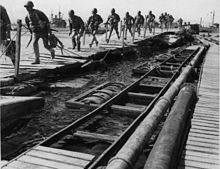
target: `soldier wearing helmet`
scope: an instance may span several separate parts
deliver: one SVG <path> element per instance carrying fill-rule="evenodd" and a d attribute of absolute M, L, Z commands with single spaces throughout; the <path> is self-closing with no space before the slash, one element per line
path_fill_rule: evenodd
<path fill-rule="evenodd" d="M 138 33 L 139 37 L 140 35 L 141 27 L 144 23 L 144 18 L 142 14 L 141 16 L 141 11 L 138 11 L 138 13 L 136 17 L 135 18 L 135 25 L 137 29 Z"/>
<path fill-rule="evenodd" d="M 33 8 L 34 6 L 33 2 L 32 1 L 28 1 L 24 6 L 28 12 L 28 14 L 25 18 L 25 23 L 26 21 L 27 26 L 31 33 L 33 33 L 34 40 L 33 45 L 35 56 L 35 62 L 31 63 L 34 64 L 39 64 L 40 62 L 40 58 L 38 42 L 41 37 L 45 48 L 50 51 L 52 60 L 55 56 L 55 52 L 53 48 L 48 44 L 48 34 L 52 33 L 51 32 L 50 29 L 49 20 L 45 14 L 41 11 Z"/>
<path fill-rule="evenodd" d="M 2 54 L 4 54 L 10 58 L 14 66 L 15 62 L 15 41 L 11 41 L 10 34 L 11 28 L 11 24 L 10 19 L 8 15 L 7 10 L 1 4 L 0 6 L 0 51 L 2 52 L 6 52 Z"/>
<path fill-rule="evenodd" d="M 93 38 L 90 44 L 88 45 L 91 47 L 92 47 L 94 40 L 95 42 L 97 47 L 98 43 L 98 41 L 95 35 L 96 35 L 100 24 L 104 21 L 103 20 L 101 16 L 97 14 L 97 10 L 95 7 L 92 11 L 92 16 L 89 17 L 87 24 L 88 27 L 90 28 Z"/>
<path fill-rule="evenodd" d="M 153 11 L 149 11 L 149 13 L 146 17 L 146 22 L 148 26 L 150 34 L 152 31 L 153 26 L 154 28 L 155 15 L 151 12 Z"/>
<path fill-rule="evenodd" d="M 114 7 L 111 11 L 111 14 L 108 18 L 106 24 L 110 24 L 110 26 L 111 30 L 110 28 L 109 39 L 108 37 L 107 42 L 109 42 L 113 29 L 114 29 L 118 37 L 119 40 L 120 38 L 118 30 L 118 24 L 120 20 L 120 18 L 118 14 L 114 12 L 116 11 L 115 10 Z"/>
<path fill-rule="evenodd" d="M 124 19 L 125 31 L 125 40 L 127 36 L 127 31 L 128 29 L 132 37 L 132 33 L 131 29 L 134 23 L 134 18 L 128 13 L 130 12 L 126 12 Z"/>
<path fill-rule="evenodd" d="M 73 35 L 72 36 L 72 43 L 73 49 L 75 49 L 76 45 L 79 52 L 80 50 L 80 43 L 81 45 L 80 38 L 82 37 L 85 30 L 85 26 L 83 21 L 80 16 L 75 15 L 74 11 L 72 10 L 70 10 L 69 13 L 69 28 L 70 30 L 69 35 L 71 35 L 72 34 L 72 30 L 74 31 Z M 76 43 L 77 40 L 77 45 Z"/>

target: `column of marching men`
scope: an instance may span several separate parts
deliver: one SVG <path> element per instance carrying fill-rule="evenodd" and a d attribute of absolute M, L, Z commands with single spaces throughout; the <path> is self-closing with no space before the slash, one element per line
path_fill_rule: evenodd
<path fill-rule="evenodd" d="M 40 64 L 40 55 L 38 43 L 40 37 L 43 41 L 44 46 L 51 54 L 51 59 L 55 58 L 55 52 L 54 48 L 58 46 L 62 49 L 63 45 L 61 41 L 52 33 L 53 29 L 50 28 L 50 23 L 48 18 L 41 10 L 35 9 L 32 1 L 28 1 L 24 6 L 27 11 L 27 15 L 25 18 L 26 27 L 30 32 L 33 37 L 33 46 L 35 57 L 35 61 L 31 64 Z M 109 43 L 113 30 L 116 32 L 118 39 L 120 39 L 119 27 L 123 32 L 123 37 L 126 41 L 127 37 L 127 30 L 133 38 L 136 31 L 140 37 L 141 35 L 141 28 L 144 28 L 144 37 L 148 27 L 150 33 L 155 33 L 156 22 L 155 19 L 156 17 L 151 10 L 147 15 L 143 16 L 139 10 L 137 14 L 134 18 L 126 11 L 125 16 L 122 20 L 113 7 L 107 21 L 103 24 L 105 25 L 106 33 L 109 29 L 109 37 L 106 36 L 106 42 Z M 94 43 L 98 46 L 98 41 L 96 35 L 100 26 L 103 22 L 102 17 L 98 13 L 98 9 L 94 8 L 91 15 L 86 23 L 82 19 L 81 17 L 75 14 L 74 10 L 71 9 L 68 13 L 69 27 L 69 36 L 71 36 L 72 44 L 72 49 L 78 48 L 77 49 L 79 52 L 81 48 L 81 38 L 84 37 L 85 39 L 85 31 L 89 31 L 92 36 L 92 39 L 89 45 L 91 49 Z M 6 10 L 3 6 L 0 5 L 1 19 L 1 36 L 0 41 L 1 49 L 8 50 L 12 43 L 7 46 L 11 39 L 10 35 L 11 27 L 11 23 Z M 159 18 L 160 26 L 161 30 L 171 28 L 174 20 L 173 16 L 165 12 L 160 15 Z M 14 65 L 14 59 L 13 52 L 6 52 L 11 59 Z M 177 21 L 180 28 L 183 22 L 182 17 Z"/>

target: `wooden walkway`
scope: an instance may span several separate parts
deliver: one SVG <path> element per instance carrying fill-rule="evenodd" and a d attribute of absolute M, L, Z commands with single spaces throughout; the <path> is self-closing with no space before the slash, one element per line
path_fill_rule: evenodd
<path fill-rule="evenodd" d="M 86 33 L 86 37 L 85 46 L 81 41 L 81 51 L 74 50 L 70 49 L 72 45 L 71 44 L 71 39 L 68 35 L 61 32 L 56 34 L 59 39 L 61 40 L 64 45 L 65 50 L 61 53 L 60 49 L 56 49 L 56 54 L 55 59 L 52 60 L 49 53 L 43 46 L 41 40 L 39 41 L 40 57 L 41 63 L 36 65 L 31 64 L 34 60 L 34 54 L 32 46 L 32 42 L 27 49 L 26 46 L 29 40 L 30 36 L 29 34 L 24 32 L 21 38 L 21 50 L 20 67 L 20 71 L 19 69 L 20 74 L 27 73 L 35 73 L 43 69 L 50 69 L 48 70 L 59 68 L 69 64 L 73 64 L 78 62 L 80 63 L 84 63 L 87 61 L 88 57 L 99 52 L 106 51 L 110 49 L 113 50 L 118 48 L 122 48 L 122 38 L 118 39 L 114 33 L 113 33 L 109 43 L 107 44 L 105 40 L 105 34 L 98 37 L 99 43 L 98 47 L 94 44 L 90 49 L 89 44 L 91 41 L 92 36 L 87 34 Z M 0 79 L 14 76 L 14 68 L 9 58 L 3 55 L 0 59 Z M 127 40 L 124 40 L 124 46 L 132 46 L 133 44 L 132 39 L 129 34 Z M 139 37 L 135 37 L 134 41 L 139 41 L 144 39 L 143 30 L 142 31 L 142 36 Z M 147 32 L 146 38 L 154 35 Z M 157 30 L 155 34 L 159 34 L 161 30 Z"/>
<path fill-rule="evenodd" d="M 199 87 L 198 94 L 199 99 L 194 112 L 192 120 L 192 124 L 185 147 L 184 149 L 179 167 L 179 169 L 220 169 L 219 162 L 219 59 L 218 46 L 213 44 L 208 51 L 205 60 L 202 71 L 202 75 Z"/>
<path fill-rule="evenodd" d="M 4 169 L 82 169 L 89 165 L 93 160 L 95 156 L 93 155 L 82 153 L 65 150 L 41 146 L 36 146 L 29 151 L 24 154 L 15 160 L 11 162 L 6 166 L 1 168 Z"/>

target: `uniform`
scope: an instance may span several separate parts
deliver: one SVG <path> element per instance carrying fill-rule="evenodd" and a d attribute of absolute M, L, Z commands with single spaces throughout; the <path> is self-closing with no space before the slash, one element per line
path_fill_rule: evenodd
<path fill-rule="evenodd" d="M 144 19 L 143 14 L 142 16 L 139 10 L 137 17 L 136 15 L 135 19 L 135 23 L 138 33 L 139 37 L 140 35 L 141 27 L 144 23 Z"/>
<path fill-rule="evenodd" d="M 152 29 L 154 26 L 155 15 L 153 14 L 152 14 L 151 10 L 147 16 L 146 15 L 146 20 L 149 30 L 150 34 L 152 31 Z"/>
<path fill-rule="evenodd" d="M 36 9 L 33 9 L 33 3 L 32 1 L 28 1 L 26 5 L 23 6 L 27 8 L 28 14 L 25 18 L 25 23 L 26 21 L 27 26 L 33 34 L 34 40 L 33 45 L 35 56 L 35 62 L 31 63 L 34 64 L 39 64 L 40 62 L 39 46 L 38 43 L 39 39 L 42 38 L 43 42 L 45 48 L 50 51 L 51 55 L 52 60 L 53 59 L 55 55 L 55 52 L 53 48 L 49 46 L 48 35 L 50 33 L 50 29 L 49 20 L 45 14 L 41 11 Z"/>
<path fill-rule="evenodd" d="M 163 29 L 165 22 L 165 17 L 163 13 L 162 13 L 160 17 L 159 18 L 161 28 L 163 31 Z"/>
<path fill-rule="evenodd" d="M 5 8 L 1 5 L 0 6 L 0 36 L 1 34 L 0 39 L 0 45 L 3 41 L 4 40 L 5 40 L 10 37 L 11 23 L 9 17 Z"/>
<path fill-rule="evenodd" d="M 118 24 L 120 20 L 120 18 L 118 14 L 116 14 L 114 9 L 112 9 L 112 11 L 110 12 L 112 12 L 110 16 L 109 14 L 109 16 L 106 23 L 109 24 L 110 24 L 110 29 L 111 27 L 109 37 L 107 41 L 109 42 L 113 29 L 114 29 L 118 37 L 119 40 L 120 38 L 118 30 Z"/>
<path fill-rule="evenodd" d="M 74 11 L 71 10 L 69 13 L 69 22 L 70 34 L 69 32 L 70 36 L 72 34 L 72 30 L 74 30 L 74 34 L 72 36 L 72 41 L 73 49 L 75 49 L 76 45 L 75 37 L 77 37 L 77 47 L 79 52 L 80 48 L 80 39 L 83 35 L 83 33 L 85 30 L 85 28 L 83 20 L 81 19 L 82 18 L 74 14 Z"/>
<path fill-rule="evenodd" d="M 93 36 L 93 38 L 90 44 L 88 45 L 91 47 L 92 47 L 94 40 L 96 44 L 97 47 L 98 43 L 96 36 L 95 36 L 98 30 L 99 26 L 103 21 L 102 17 L 101 16 L 97 14 L 97 9 L 95 9 L 97 8 L 93 9 L 92 14 L 93 15 L 89 17 L 87 24 L 88 26 L 91 30 L 91 32 Z"/>
<path fill-rule="evenodd" d="M 127 11 L 125 18 L 124 16 L 125 33 L 125 40 L 127 36 L 127 31 L 128 29 L 132 37 L 132 33 L 131 29 L 134 23 L 134 18 L 132 16 L 131 17 Z"/>
<path fill-rule="evenodd" d="M 15 62 L 15 41 L 11 41 L 7 39 L 10 39 L 10 35 L 11 25 L 10 19 L 5 8 L 1 5 L 0 6 L 0 47 L 1 53 L 4 52 L 5 52 L 4 54 L 10 58 L 14 66 Z"/>
<path fill-rule="evenodd" d="M 103 20 L 100 15 L 96 14 L 91 16 L 90 16 L 88 21 L 87 24 L 90 28 L 91 30 L 91 32 L 96 31 L 98 30 L 99 26 L 103 21 Z"/>

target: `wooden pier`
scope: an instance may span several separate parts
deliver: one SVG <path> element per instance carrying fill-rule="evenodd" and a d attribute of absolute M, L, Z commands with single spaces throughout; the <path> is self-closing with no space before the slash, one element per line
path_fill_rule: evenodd
<path fill-rule="evenodd" d="M 188 137 L 182 156 L 180 164 L 178 168 L 181 169 L 220 169 L 219 160 L 219 55 L 218 50 L 219 46 L 213 44 L 208 51 L 205 60 L 202 70 L 202 73 L 200 83 L 198 90 L 198 99 L 199 99 L 194 112 Z"/>
<path fill-rule="evenodd" d="M 60 50 L 61 49 L 56 48 L 55 50 L 56 56 L 55 54 L 55 59 L 51 59 L 49 52 L 44 48 L 42 43 L 39 40 L 40 58 L 40 64 L 31 64 L 35 58 L 31 43 L 27 49 L 26 47 L 27 43 L 30 37 L 29 33 L 23 32 L 21 38 L 21 52 L 19 70 L 19 76 L 20 80 L 24 80 L 32 78 L 40 74 L 44 74 L 48 72 L 55 72 L 55 70 L 65 68 L 66 66 L 76 68 L 88 61 L 90 56 L 94 55 L 100 52 L 106 52 L 109 50 L 113 50 L 132 47 L 136 45 L 134 43 L 145 39 L 154 36 L 152 33 L 146 32 L 146 36 L 144 38 L 144 31 L 142 28 L 141 35 L 142 36 L 138 36 L 136 31 L 134 42 L 132 38 L 128 33 L 127 39 L 122 41 L 122 36 L 119 40 L 114 32 L 113 33 L 109 43 L 106 43 L 105 34 L 98 37 L 99 44 L 97 47 L 94 43 L 91 49 L 89 46 L 92 36 L 87 34 L 86 35 L 86 44 L 81 46 L 81 51 L 74 50 L 70 49 L 72 45 L 71 44 L 71 39 L 68 35 L 63 32 L 56 35 L 62 42 L 64 46 L 63 55 Z M 0 80 L 1 86 L 13 84 L 14 80 L 15 70 L 13 65 L 10 59 L 3 55 L 0 59 Z M 161 33 L 161 29 L 155 29 L 155 35 Z M 171 31 L 177 31 L 176 29 Z"/>

